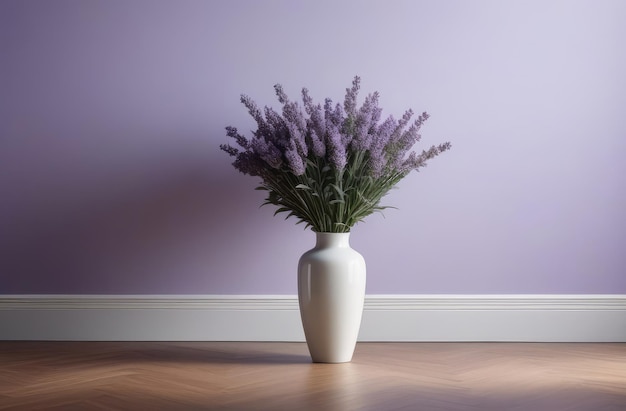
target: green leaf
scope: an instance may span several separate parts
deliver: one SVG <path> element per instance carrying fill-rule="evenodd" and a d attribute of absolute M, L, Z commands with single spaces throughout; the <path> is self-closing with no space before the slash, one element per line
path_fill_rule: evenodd
<path fill-rule="evenodd" d="M 274 216 L 282 212 L 286 212 L 291 211 L 291 209 L 287 207 L 280 207 L 274 212 Z M 289 215 L 288 216 L 289 218 Z"/>

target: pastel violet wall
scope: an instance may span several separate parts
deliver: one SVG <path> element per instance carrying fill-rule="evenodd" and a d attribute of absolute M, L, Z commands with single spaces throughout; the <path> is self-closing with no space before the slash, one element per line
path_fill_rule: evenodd
<path fill-rule="evenodd" d="M 317 101 L 327 96 L 340 101 L 354 74 L 361 75 L 363 93 L 379 90 L 384 114 L 401 115 L 408 107 L 433 115 L 423 129 L 423 146 L 450 140 L 454 149 L 402 181 L 385 202 L 400 209 L 373 216 L 352 231 L 352 245 L 367 258 L 369 294 L 472 293 L 626 293 L 626 46 L 626 2 L 621 0 L 555 1 L 315 1 L 3 0 L 0 6 L 0 294 L 296 294 L 295 268 L 299 255 L 312 246 L 314 234 L 272 215 L 273 209 L 259 207 L 264 195 L 254 190 L 257 180 L 237 173 L 217 146 L 226 141 L 224 126 L 254 127 L 238 97 L 245 92 L 262 104 L 276 105 L 272 86 L 279 81 L 294 98 L 305 85 Z"/>

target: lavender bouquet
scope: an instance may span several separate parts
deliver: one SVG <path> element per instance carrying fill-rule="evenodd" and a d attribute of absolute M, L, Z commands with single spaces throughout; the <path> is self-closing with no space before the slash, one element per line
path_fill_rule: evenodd
<path fill-rule="evenodd" d="M 234 138 L 240 149 L 224 143 L 219 147 L 235 158 L 234 167 L 242 173 L 261 177 L 262 181 L 258 189 L 267 191 L 268 195 L 263 205 L 272 204 L 278 207 L 275 213 L 288 213 L 286 218 L 293 216 L 316 232 L 349 232 L 352 226 L 374 212 L 389 208 L 380 205 L 381 198 L 410 172 L 426 165 L 426 161 L 449 149 L 451 145 L 447 142 L 418 153 L 409 151 L 420 139 L 419 129 L 429 116 L 424 112 L 405 130 L 414 114 L 409 108 L 399 121 L 390 116 L 380 123 L 382 109 L 378 108 L 379 92 L 368 95 L 361 107 L 356 107 L 361 78 L 357 76 L 346 91 L 343 107 L 338 102 L 334 107 L 331 99 L 326 99 L 324 105 L 314 104 L 306 88 L 302 89 L 303 111 L 299 103 L 288 99 L 281 85 L 274 86 L 279 101 L 282 105 L 282 114 L 266 106 L 263 113 L 249 96 L 241 95 L 241 101 L 259 126 L 250 140 L 242 136 L 235 127 L 226 127 L 227 136 Z"/>

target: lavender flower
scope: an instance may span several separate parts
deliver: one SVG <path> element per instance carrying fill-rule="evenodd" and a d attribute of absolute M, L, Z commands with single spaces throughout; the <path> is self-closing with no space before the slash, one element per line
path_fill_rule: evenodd
<path fill-rule="evenodd" d="M 230 155 L 233 156 L 237 156 L 239 152 L 239 150 L 227 144 L 221 144 L 219 148 L 226 152 Z"/>
<path fill-rule="evenodd" d="M 341 110 L 341 107 L 338 103 L 333 110 L 333 103 L 330 98 L 326 98 L 324 106 L 325 121 L 327 124 L 331 123 L 338 127 L 341 127 L 344 120 L 343 113 Z"/>
<path fill-rule="evenodd" d="M 284 92 L 280 84 L 275 85 L 275 90 L 280 102 L 283 104 L 283 115 L 284 123 L 289 133 L 291 141 L 295 142 L 298 154 L 305 160 L 309 152 L 305 137 L 307 131 L 306 120 L 297 103 L 295 102 L 290 102 L 287 96 Z"/>
<path fill-rule="evenodd" d="M 377 92 L 367 96 L 363 105 L 356 116 L 354 127 L 355 127 L 354 135 L 355 136 L 352 142 L 353 148 L 358 151 L 369 149 L 372 143 L 372 134 L 380 118 L 381 111 L 378 107 L 378 101 L 379 95 Z"/>
<path fill-rule="evenodd" d="M 271 137 L 272 134 L 259 109 L 256 104 L 249 96 L 242 94 L 240 99 L 243 104 L 248 108 L 249 113 L 254 119 L 257 123 L 258 129 L 257 134 L 267 138 Z"/>
<path fill-rule="evenodd" d="M 308 143 L 316 157 L 324 157 L 326 153 L 326 148 L 324 143 L 325 129 L 325 123 L 323 115 L 323 111 L 321 105 L 314 105 L 312 100 L 308 93 L 308 89 L 304 88 L 302 90 L 302 97 L 306 112 L 310 117 L 307 121 L 308 138 L 310 139 Z"/>
<path fill-rule="evenodd" d="M 250 97 L 242 94 L 241 101 L 258 125 L 250 140 L 240 134 L 235 127 L 226 127 L 226 135 L 235 140 L 239 148 L 223 143 L 219 148 L 235 158 L 234 167 L 242 173 L 262 177 L 261 187 L 269 192 L 265 203 L 279 206 L 277 212 L 287 212 L 318 232 L 347 232 L 354 224 L 373 212 L 382 210 L 380 200 L 393 186 L 410 172 L 425 166 L 427 161 L 450 148 L 450 143 L 439 144 L 419 153 L 409 151 L 421 138 L 419 132 L 429 114 L 423 113 L 405 130 L 413 115 L 413 110 L 407 110 L 399 121 L 390 115 L 379 125 L 382 111 L 378 105 L 379 96 L 377 92 L 368 95 L 360 108 L 357 103 L 360 81 L 358 76 L 353 79 L 352 88 L 347 88 L 343 104 L 333 104 L 332 99 L 325 99 L 324 104 L 314 104 L 306 88 L 302 89 L 302 105 L 290 100 L 281 85 L 275 85 L 275 91 L 282 108 L 280 113 L 267 106 L 262 111 Z"/>
<path fill-rule="evenodd" d="M 252 141 L 251 146 L 252 152 L 266 163 L 271 167 L 275 169 L 280 169 L 283 163 L 281 150 L 272 142 L 257 138 Z"/>
<path fill-rule="evenodd" d="M 288 146 L 289 136 L 285 122 L 281 115 L 273 109 L 269 107 L 265 107 L 264 109 L 266 121 L 266 127 L 269 132 L 269 135 L 262 135 L 266 140 L 274 143 L 278 147 L 282 149 Z"/>
<path fill-rule="evenodd" d="M 309 131 L 308 135 L 307 135 L 309 139 L 307 144 L 310 146 L 314 156 L 319 157 L 324 157 L 326 154 L 326 146 L 324 142 L 324 138 L 325 134 L 323 130 L 325 129 L 325 124 L 323 120 L 319 114 L 319 112 L 315 112 L 307 123 L 307 127 Z M 313 117 L 316 115 L 320 117 L 317 118 Z M 321 106 L 317 106 L 321 110 Z"/>
<path fill-rule="evenodd" d="M 398 122 L 397 126 L 394 131 L 390 138 L 390 142 L 389 151 L 391 155 L 393 149 L 397 144 L 402 134 L 402 131 L 408 123 L 412 117 L 414 113 L 411 108 L 404 113 L 402 118 Z"/>
<path fill-rule="evenodd" d="M 414 122 L 407 131 L 403 133 L 396 143 L 395 150 L 393 154 L 393 163 L 395 168 L 403 168 L 404 157 L 409 150 L 422 138 L 419 132 L 423 123 L 430 117 L 425 111 Z"/>
<path fill-rule="evenodd" d="M 425 166 L 427 161 L 435 157 L 441 153 L 451 148 L 451 144 L 449 142 L 436 146 L 431 146 L 428 150 L 424 150 L 421 154 L 417 155 L 416 152 L 411 152 L 409 156 L 403 163 L 401 169 L 403 174 L 407 174 L 411 171 L 414 170 L 418 171 L 418 169 Z"/>
<path fill-rule="evenodd" d="M 234 138 L 235 138 L 236 142 L 243 148 L 245 149 L 249 147 L 249 142 L 245 137 L 238 133 L 238 132 L 237 128 L 231 126 L 227 126 L 229 127 L 226 127 L 227 132 L 227 136 Z"/>
<path fill-rule="evenodd" d="M 346 89 L 346 95 L 344 101 L 344 106 L 345 112 L 348 117 L 356 117 L 357 101 L 358 92 L 360 88 L 360 77 L 356 76 L 353 80 L 351 88 Z"/>
<path fill-rule="evenodd" d="M 397 123 L 393 116 L 389 116 L 377 129 L 370 150 L 370 168 L 372 176 L 376 178 L 381 177 L 387 165 L 387 161 L 385 149 L 390 142 L 391 137 L 397 125 Z"/>
<path fill-rule="evenodd" d="M 299 153 L 295 144 L 292 139 L 291 146 L 285 150 L 284 154 L 287 160 L 288 165 L 290 170 L 294 175 L 299 176 L 305 173 L 306 168 L 303 160 Z"/>
<path fill-rule="evenodd" d="M 347 163 L 347 156 L 346 147 L 343 141 L 342 136 L 336 124 L 326 121 L 327 129 L 327 150 L 330 164 L 338 171 L 341 172 L 345 167 Z"/>
<path fill-rule="evenodd" d="M 262 176 L 265 172 L 265 167 L 262 160 L 256 156 L 251 152 L 242 152 L 238 154 L 236 159 L 233 163 L 234 167 L 241 172 L 252 176 Z"/>

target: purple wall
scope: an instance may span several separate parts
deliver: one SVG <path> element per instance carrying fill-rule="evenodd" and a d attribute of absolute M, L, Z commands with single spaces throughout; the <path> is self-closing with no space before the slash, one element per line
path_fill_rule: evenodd
<path fill-rule="evenodd" d="M 226 141 L 224 126 L 254 127 L 238 97 L 244 91 L 262 104 L 275 104 L 272 86 L 279 81 L 294 98 L 305 85 L 318 100 L 328 96 L 338 101 L 354 75 L 361 75 L 363 92 L 380 91 L 384 114 L 400 115 L 408 107 L 433 115 L 423 130 L 424 146 L 450 140 L 454 149 L 403 181 L 385 202 L 399 207 L 354 228 L 351 244 L 367 258 L 369 294 L 455 293 L 626 293 L 626 46 L 626 2 L 622 1 L 305 1 L 3 0 L 0 4 L 0 294 L 296 294 L 296 259 L 314 243 L 313 234 L 272 215 L 272 208 L 258 208 L 264 195 L 254 190 L 256 179 L 237 174 L 217 145 Z"/>

